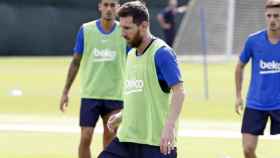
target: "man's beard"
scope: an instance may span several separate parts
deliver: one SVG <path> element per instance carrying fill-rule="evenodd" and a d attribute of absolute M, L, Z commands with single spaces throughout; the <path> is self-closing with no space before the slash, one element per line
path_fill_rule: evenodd
<path fill-rule="evenodd" d="M 129 42 L 129 44 L 132 48 L 136 48 L 141 44 L 143 39 L 140 34 L 140 33 L 139 29 L 136 35 L 135 35 L 131 42 Z"/>

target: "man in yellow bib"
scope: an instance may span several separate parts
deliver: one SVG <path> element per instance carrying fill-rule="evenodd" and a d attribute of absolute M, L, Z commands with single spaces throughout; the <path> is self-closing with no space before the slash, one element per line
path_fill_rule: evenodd
<path fill-rule="evenodd" d="M 109 117 L 123 108 L 123 87 L 126 59 L 127 55 L 126 50 L 126 41 L 121 35 L 121 30 L 118 23 L 115 19 L 117 10 L 119 6 L 118 0 L 100 0 L 99 6 L 99 10 L 102 14 L 100 19 L 83 24 L 78 34 L 76 44 L 74 50 L 74 54 L 72 62 L 69 69 L 67 78 L 60 104 L 61 111 L 64 111 L 68 104 L 68 93 L 79 69 L 80 69 L 81 89 L 81 102 L 80 115 L 81 137 L 79 148 L 79 158 L 91 158 L 90 147 L 95 126 L 99 116 L 103 119 L 104 131 L 103 144 L 105 148 L 111 141 L 115 133 L 110 133 L 106 125 Z"/>
<path fill-rule="evenodd" d="M 106 148 L 99 156 L 99 158 L 177 158 L 176 144 L 177 122 L 183 103 L 185 95 L 180 73 L 174 51 L 163 41 L 153 36 L 149 30 L 149 14 L 145 5 L 137 0 L 133 2 L 128 2 L 121 6 L 119 11 L 120 23 L 122 30 L 122 34 L 132 48 L 128 54 L 125 83 L 124 108 L 121 113 L 116 114 L 111 117 L 108 122 L 108 126 L 111 131 L 115 131 L 116 127 L 120 124 L 117 136 Z"/>

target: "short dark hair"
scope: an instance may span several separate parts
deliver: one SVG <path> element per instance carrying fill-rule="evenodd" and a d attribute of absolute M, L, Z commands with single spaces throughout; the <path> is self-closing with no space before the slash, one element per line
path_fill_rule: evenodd
<path fill-rule="evenodd" d="M 149 13 L 147 8 L 144 3 L 143 3 L 139 1 L 133 1 L 125 3 L 120 7 L 118 14 L 119 17 L 126 17 L 131 16 L 133 19 L 133 23 L 139 25 L 144 21 L 150 22 L 149 21 Z"/>
<path fill-rule="evenodd" d="M 267 0 L 265 6 L 266 9 L 271 8 L 280 8 L 280 0 Z"/>

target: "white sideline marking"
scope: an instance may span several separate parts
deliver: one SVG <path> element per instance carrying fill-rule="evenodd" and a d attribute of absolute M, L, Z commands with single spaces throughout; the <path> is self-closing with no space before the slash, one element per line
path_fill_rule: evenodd
<path fill-rule="evenodd" d="M 12 116 L 0 115 L 0 132 L 32 132 L 55 133 L 70 133 L 77 134 L 81 131 L 78 125 L 78 118 L 56 117 L 37 117 L 15 116 L 17 115 Z M 237 139 L 241 138 L 240 129 L 240 124 L 233 122 L 222 122 L 200 121 L 195 121 L 180 121 L 179 136 L 183 137 L 206 138 L 220 138 L 233 139 Z M 268 135 L 266 130 L 265 136 L 262 136 L 261 139 L 276 140 L 280 140 L 280 136 L 272 136 Z M 101 123 L 99 122 L 95 130 L 96 133 L 101 133 L 103 132 Z"/>

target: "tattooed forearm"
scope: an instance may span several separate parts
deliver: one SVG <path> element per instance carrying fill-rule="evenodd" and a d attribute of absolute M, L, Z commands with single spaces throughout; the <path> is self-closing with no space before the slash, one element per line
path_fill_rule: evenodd
<path fill-rule="evenodd" d="M 81 57 L 79 55 L 75 55 L 71 63 L 69 68 L 67 77 L 66 82 L 63 93 L 68 93 L 68 92 L 70 89 L 74 80 L 75 80 L 77 74 L 80 66 Z"/>

